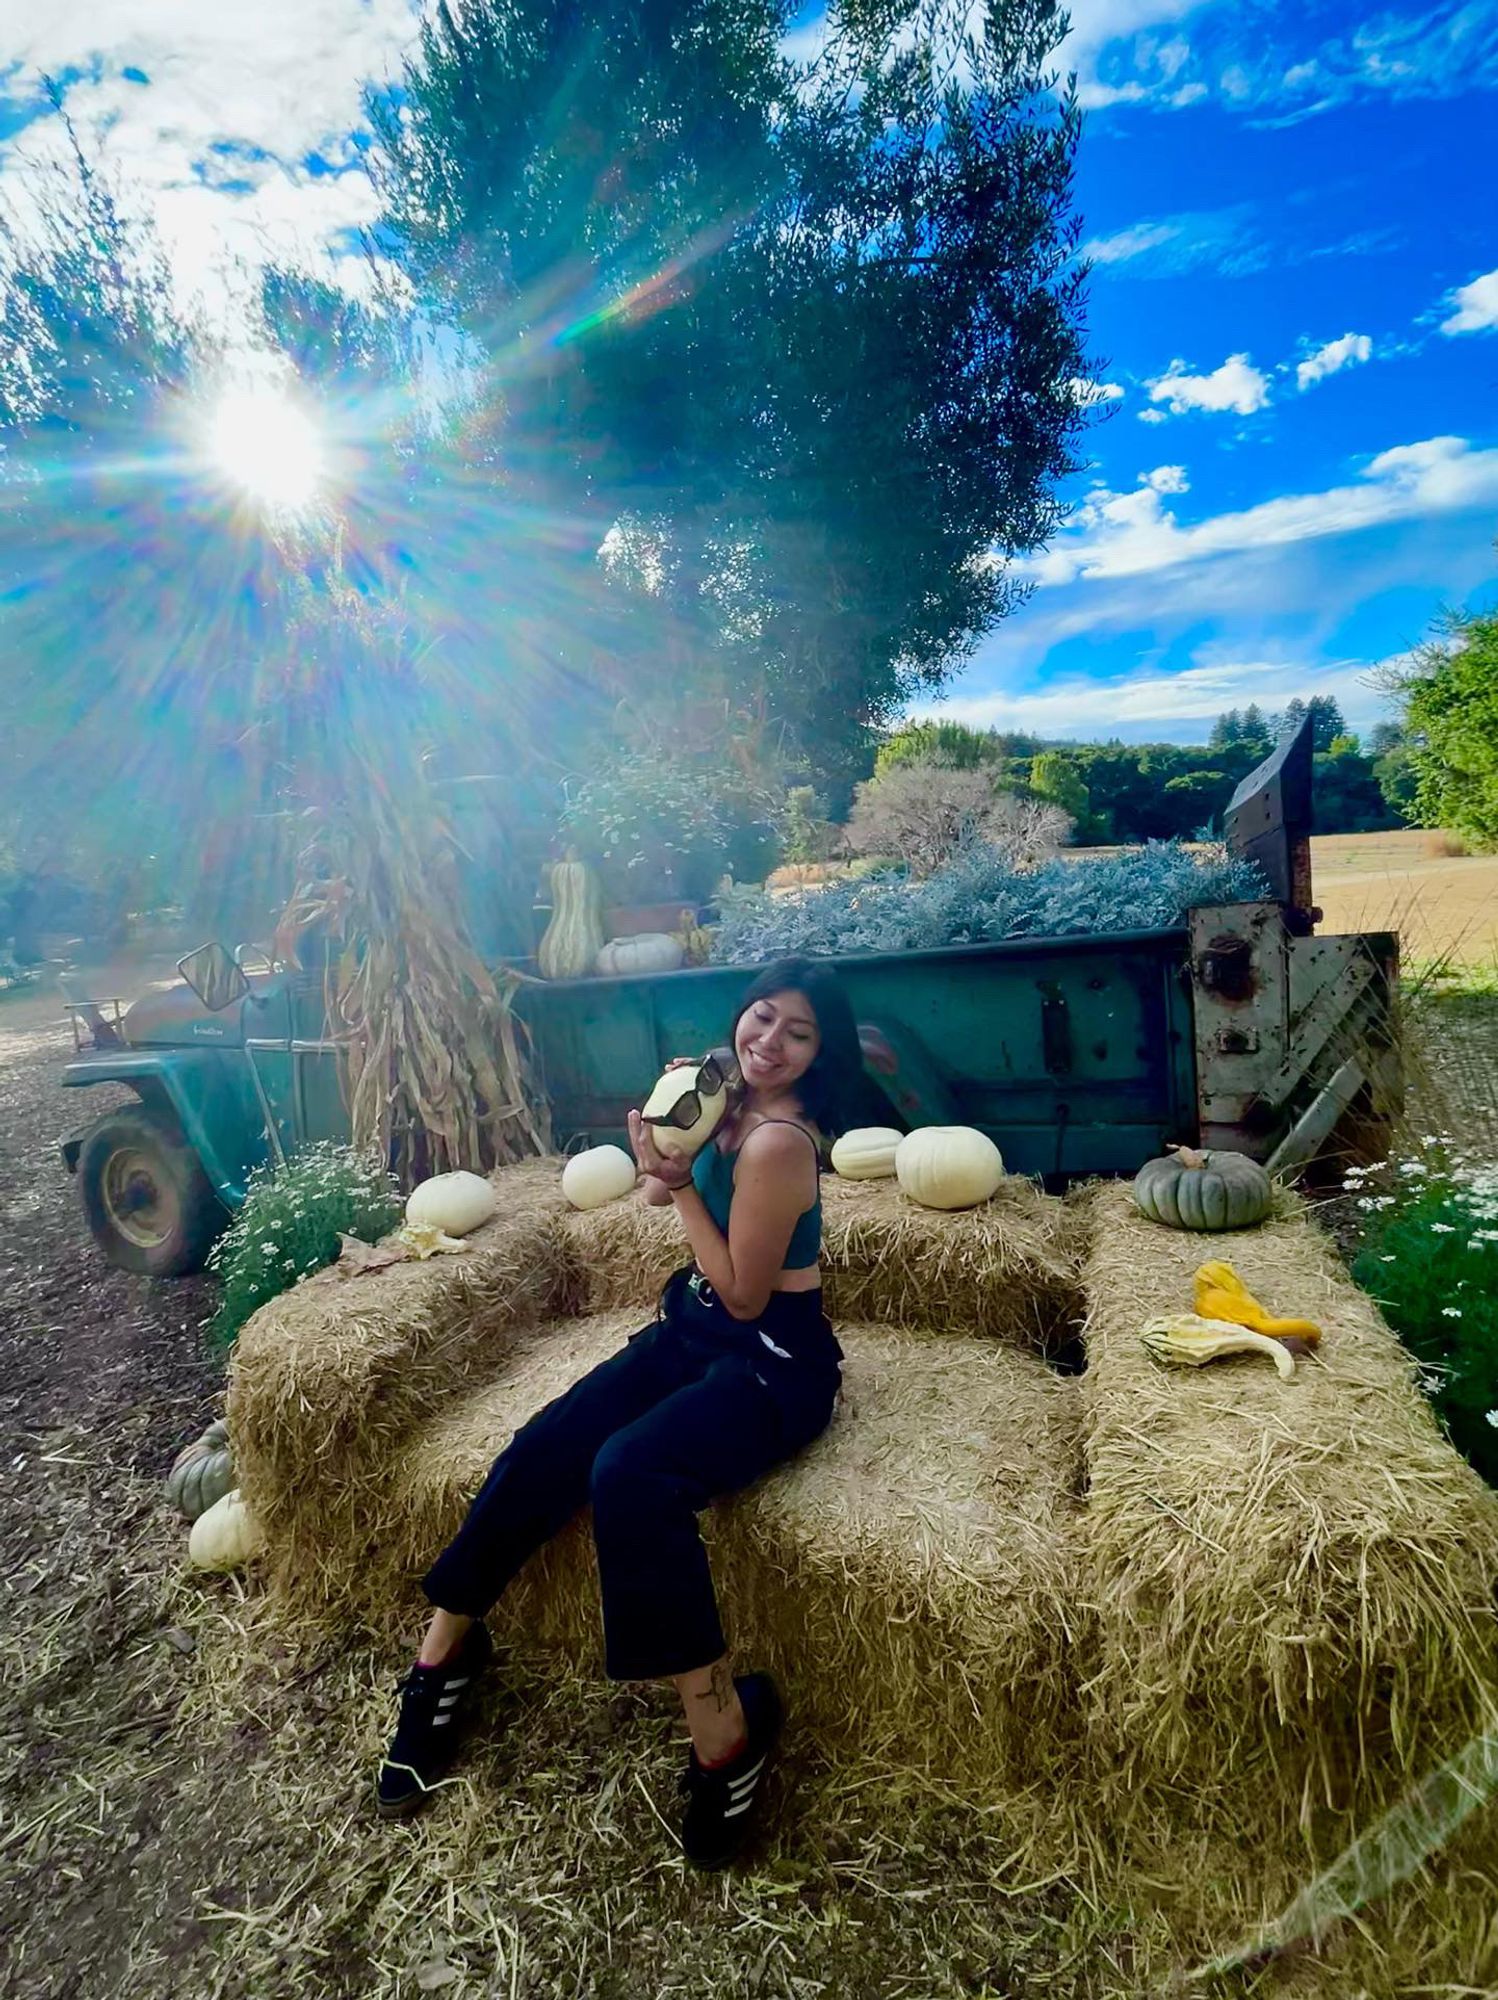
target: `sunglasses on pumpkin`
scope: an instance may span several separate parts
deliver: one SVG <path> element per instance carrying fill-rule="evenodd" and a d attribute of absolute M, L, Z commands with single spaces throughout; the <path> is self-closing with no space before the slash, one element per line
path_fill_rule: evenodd
<path fill-rule="evenodd" d="M 685 1091 L 668 1112 L 646 1115 L 642 1122 L 654 1126 L 668 1126 L 681 1130 L 691 1130 L 702 1114 L 702 1097 L 717 1095 L 723 1091 L 726 1081 L 724 1069 L 718 1058 L 710 1055 L 698 1068 L 695 1087 Z"/>

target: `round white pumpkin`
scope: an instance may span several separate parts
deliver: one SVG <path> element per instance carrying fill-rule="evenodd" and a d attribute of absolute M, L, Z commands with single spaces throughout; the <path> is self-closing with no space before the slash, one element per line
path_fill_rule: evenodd
<path fill-rule="evenodd" d="M 562 1192 L 573 1207 L 582 1210 L 591 1210 L 630 1193 L 636 1184 L 637 1168 L 632 1156 L 616 1145 L 600 1145 L 580 1151 L 565 1162 L 562 1175 Z"/>
<path fill-rule="evenodd" d="M 406 1221 L 414 1225 L 432 1225 L 446 1235 L 458 1237 L 469 1234 L 492 1216 L 497 1208 L 497 1196 L 491 1183 L 483 1177 L 465 1170 L 457 1170 L 428 1178 L 413 1190 L 406 1203 Z"/>
<path fill-rule="evenodd" d="M 726 1081 L 716 1092 L 699 1092 L 700 1105 L 697 1117 L 689 1128 L 666 1124 L 648 1124 L 648 1132 L 658 1152 L 665 1156 L 678 1159 L 692 1159 L 713 1135 L 727 1107 L 728 1089 Z M 686 1092 L 697 1089 L 699 1067 L 689 1063 L 668 1070 L 656 1082 L 642 1108 L 642 1116 L 647 1120 L 668 1114 Z"/>
<path fill-rule="evenodd" d="M 904 1135 L 894 1128 L 870 1127 L 853 1129 L 841 1135 L 831 1148 L 831 1164 L 835 1173 L 844 1179 L 861 1180 L 890 1177 L 896 1174 L 896 1153 Z"/>
<path fill-rule="evenodd" d="M 237 1567 L 260 1550 L 264 1537 L 257 1521 L 243 1501 L 237 1488 L 223 1496 L 200 1515 L 192 1527 L 189 1539 L 189 1558 L 196 1567 L 212 1571 L 227 1571 Z"/>
<path fill-rule="evenodd" d="M 677 970 L 684 964 L 684 948 L 680 940 L 666 933 L 640 933 L 610 940 L 603 945 L 596 957 L 596 971 L 603 976 L 629 976 Z"/>
<path fill-rule="evenodd" d="M 990 1199 L 1001 1183 L 1004 1171 L 1000 1151 L 986 1135 L 975 1129 L 961 1126 L 929 1126 L 915 1129 L 901 1139 L 895 1155 L 896 1172 L 902 1192 L 922 1206 L 951 1211 L 976 1206 Z"/>

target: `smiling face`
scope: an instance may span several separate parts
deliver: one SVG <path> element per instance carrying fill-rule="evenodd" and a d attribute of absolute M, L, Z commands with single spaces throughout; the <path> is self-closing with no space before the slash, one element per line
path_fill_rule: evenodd
<path fill-rule="evenodd" d="M 821 1039 L 815 1013 L 804 993 L 788 988 L 754 1000 L 741 1015 L 734 1031 L 734 1045 L 748 1089 L 761 1092 L 778 1092 L 791 1089 L 806 1074 L 820 1050 Z"/>

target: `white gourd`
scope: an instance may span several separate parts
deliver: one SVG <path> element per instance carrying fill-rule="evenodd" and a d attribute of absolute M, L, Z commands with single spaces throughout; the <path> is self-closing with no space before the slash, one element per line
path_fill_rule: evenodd
<path fill-rule="evenodd" d="M 854 1129 L 842 1134 L 834 1144 L 831 1153 L 831 1164 L 835 1173 L 843 1179 L 857 1180 L 891 1177 L 896 1173 L 896 1152 L 904 1135 L 894 1128 L 869 1127 Z"/>
<path fill-rule="evenodd" d="M 257 1521 L 243 1501 L 237 1488 L 213 1503 L 193 1524 L 189 1540 L 189 1558 L 195 1566 L 204 1570 L 225 1571 L 235 1568 L 259 1551 L 265 1539 Z"/>
<path fill-rule="evenodd" d="M 579 1152 L 567 1160 L 562 1172 L 562 1192 L 573 1207 L 582 1210 L 594 1209 L 631 1192 L 636 1184 L 637 1170 L 633 1157 L 615 1145 L 600 1145 Z"/>
<path fill-rule="evenodd" d="M 915 1129 L 901 1139 L 896 1155 L 896 1172 L 903 1193 L 923 1206 L 946 1210 L 974 1207 L 988 1200 L 1001 1184 L 1004 1172 L 1000 1151 L 986 1135 L 973 1128 L 958 1126 L 929 1126 Z"/>
<path fill-rule="evenodd" d="M 694 1158 L 711 1137 L 727 1108 L 728 1094 L 726 1084 L 714 1093 L 700 1092 L 700 1111 L 689 1130 L 667 1125 L 650 1125 L 648 1129 L 657 1151 L 664 1156 L 680 1159 Z M 642 1108 L 642 1115 L 648 1119 L 663 1116 L 674 1107 L 684 1092 L 696 1088 L 698 1069 L 693 1065 L 684 1065 L 666 1071 L 653 1087 Z"/>
<path fill-rule="evenodd" d="M 678 970 L 684 962 L 685 952 L 680 940 L 665 933 L 641 933 L 613 939 L 605 943 L 597 955 L 596 970 L 601 976 L 626 976 Z"/>
<path fill-rule="evenodd" d="M 465 1170 L 457 1170 L 428 1178 L 413 1190 L 406 1203 L 406 1222 L 415 1225 L 431 1225 L 448 1236 L 459 1237 L 467 1235 L 489 1219 L 496 1211 L 497 1199 L 493 1185 L 481 1176 Z"/>

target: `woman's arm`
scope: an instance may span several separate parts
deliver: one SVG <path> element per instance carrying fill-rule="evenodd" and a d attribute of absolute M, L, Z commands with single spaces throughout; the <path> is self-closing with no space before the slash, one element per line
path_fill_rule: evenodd
<path fill-rule="evenodd" d="M 642 1171 L 667 1182 L 697 1263 L 731 1315 L 751 1321 L 765 1309 L 799 1218 L 816 1200 L 816 1158 L 803 1133 L 780 1124 L 757 1127 L 740 1150 L 727 1237 L 719 1230 L 682 1162 L 661 1160 L 636 1113 L 631 1113 L 631 1136 Z"/>

